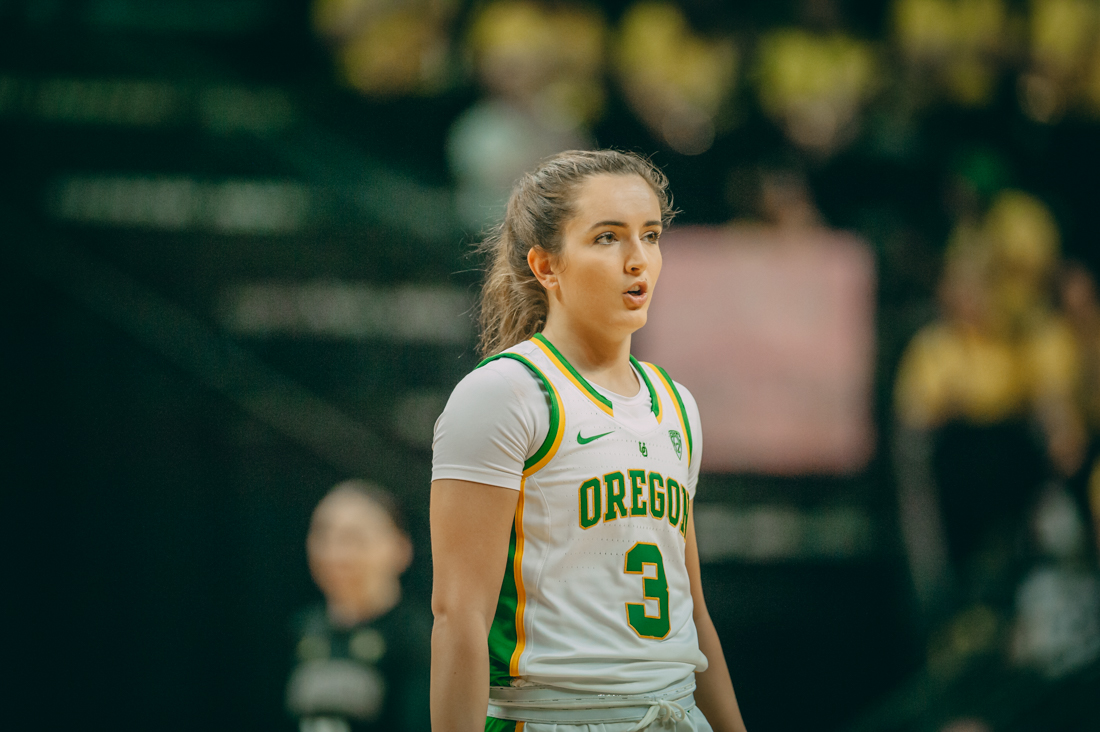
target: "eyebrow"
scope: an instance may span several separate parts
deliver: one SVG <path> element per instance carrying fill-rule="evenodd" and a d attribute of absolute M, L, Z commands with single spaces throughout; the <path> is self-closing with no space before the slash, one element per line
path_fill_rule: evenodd
<path fill-rule="evenodd" d="M 607 226 L 626 228 L 627 224 L 626 223 L 619 221 L 606 220 L 608 221 L 602 221 L 592 225 L 589 230 Z M 643 228 L 654 226 L 662 226 L 662 222 L 657 220 L 652 220 L 644 223 Z"/>

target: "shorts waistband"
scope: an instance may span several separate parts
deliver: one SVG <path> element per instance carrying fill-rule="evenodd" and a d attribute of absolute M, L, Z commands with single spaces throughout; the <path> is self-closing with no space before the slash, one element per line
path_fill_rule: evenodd
<path fill-rule="evenodd" d="M 695 706 L 693 693 L 696 685 L 693 678 L 656 692 L 629 695 L 590 693 L 539 686 L 525 687 L 494 687 L 490 689 L 488 715 L 494 718 L 537 723 L 586 724 L 637 721 L 645 717 L 651 708 L 660 702 L 674 702 L 688 712 Z"/>

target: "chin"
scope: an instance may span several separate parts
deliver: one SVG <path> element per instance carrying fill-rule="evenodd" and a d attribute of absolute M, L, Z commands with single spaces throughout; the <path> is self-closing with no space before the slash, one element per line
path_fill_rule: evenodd
<path fill-rule="evenodd" d="M 622 319 L 622 326 L 628 333 L 632 333 L 643 327 L 647 321 L 647 312 L 643 310 L 641 311 L 635 311 L 628 313 L 626 317 Z"/>

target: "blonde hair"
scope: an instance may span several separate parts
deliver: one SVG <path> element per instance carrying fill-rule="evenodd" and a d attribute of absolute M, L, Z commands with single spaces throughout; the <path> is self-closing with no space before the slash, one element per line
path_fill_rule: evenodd
<path fill-rule="evenodd" d="M 508 202 L 504 218 L 479 245 L 478 251 L 489 260 L 479 306 L 479 353 L 485 359 L 531 337 L 545 326 L 548 309 L 547 294 L 532 272 L 527 260 L 528 252 L 534 247 L 556 256 L 562 249 L 562 227 L 573 216 L 576 191 L 587 178 L 599 174 L 638 175 L 649 184 L 659 200 L 662 223 L 667 227 L 674 215 L 666 176 L 649 161 L 637 154 L 612 150 L 582 151 L 573 150 L 560 153 L 543 161 L 538 168 L 523 175 L 515 185 Z"/>

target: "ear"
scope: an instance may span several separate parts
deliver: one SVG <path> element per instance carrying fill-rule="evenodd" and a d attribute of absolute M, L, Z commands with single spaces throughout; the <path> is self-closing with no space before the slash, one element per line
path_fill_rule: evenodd
<path fill-rule="evenodd" d="M 411 564 L 413 557 L 413 546 L 411 541 L 408 536 L 402 533 L 399 538 L 398 558 L 397 562 L 398 574 L 400 574 L 407 570 Z"/>
<path fill-rule="evenodd" d="M 535 277 L 544 288 L 549 291 L 557 286 L 557 275 L 554 270 L 553 265 L 553 258 L 551 254 L 545 250 L 537 247 L 533 247 L 528 251 L 527 260 L 530 268 Z"/>

